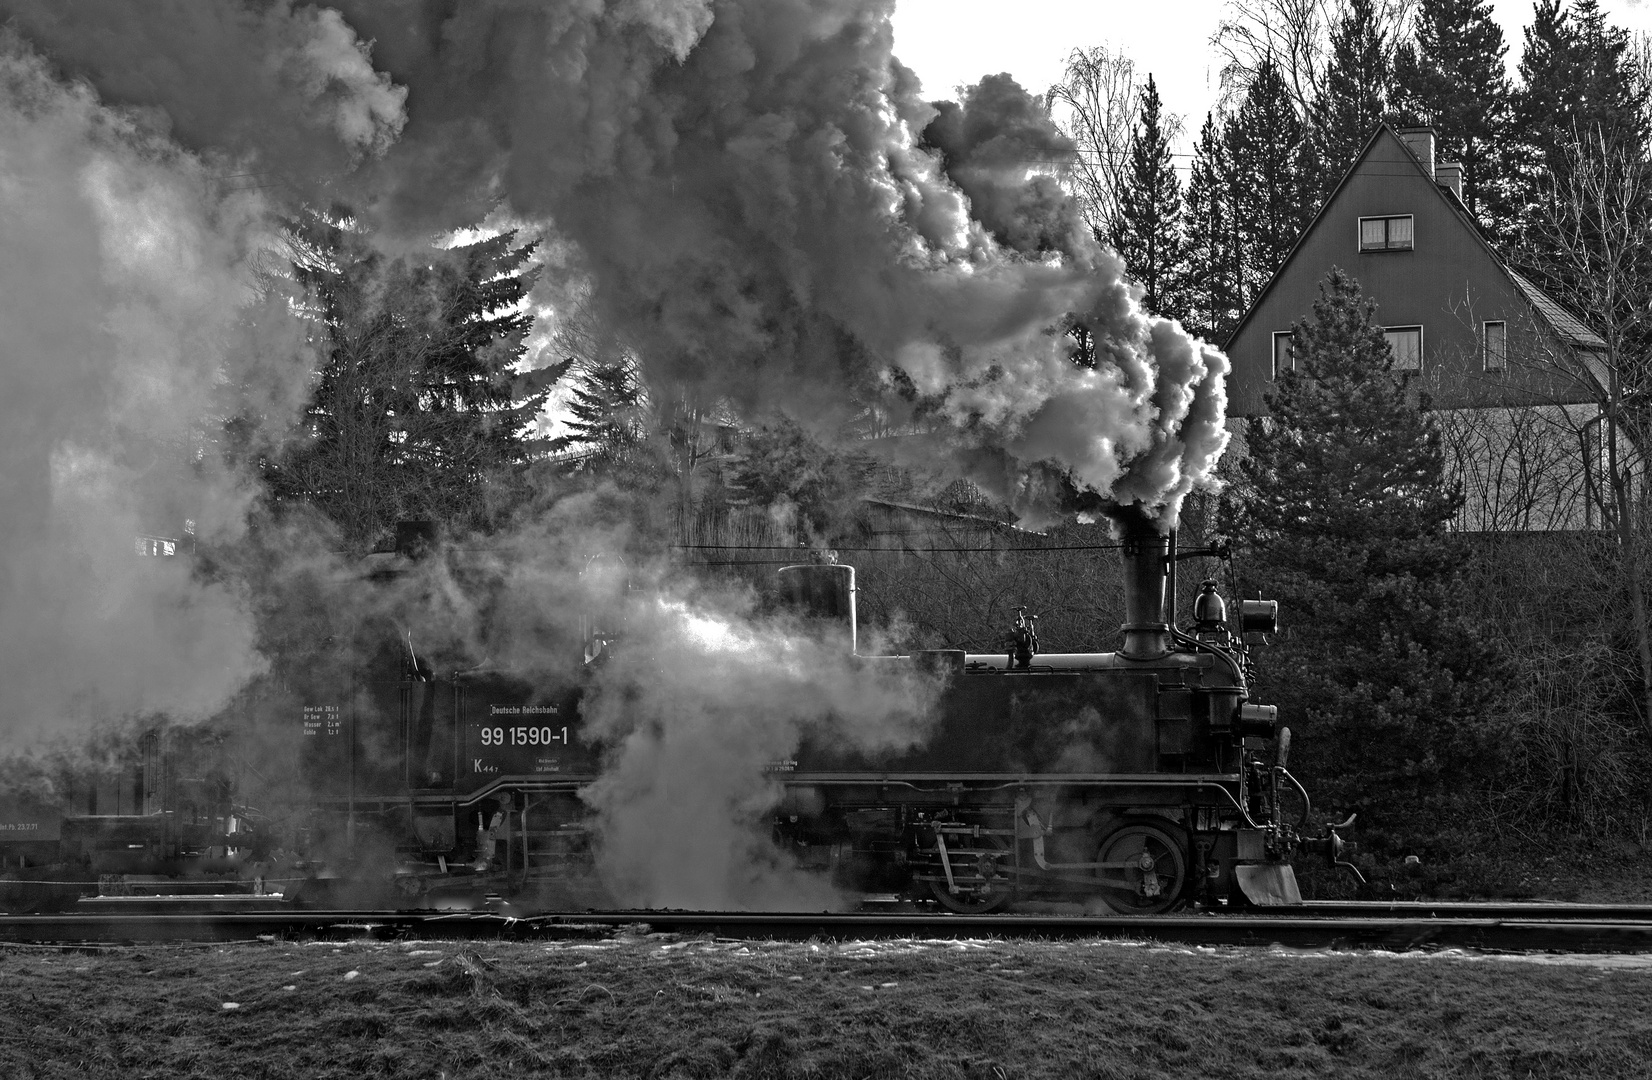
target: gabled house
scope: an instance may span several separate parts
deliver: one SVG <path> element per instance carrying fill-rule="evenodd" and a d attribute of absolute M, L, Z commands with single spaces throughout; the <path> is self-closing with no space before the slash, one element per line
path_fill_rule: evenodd
<path fill-rule="evenodd" d="M 1605 341 L 1509 265 L 1484 235 L 1461 201 L 1461 166 L 1434 162 L 1434 131 L 1381 126 L 1371 138 L 1226 343 L 1234 367 L 1228 386 L 1230 416 L 1243 417 L 1266 414 L 1265 394 L 1280 370 L 1291 367 L 1291 325 L 1310 314 L 1321 283 L 1337 267 L 1358 281 L 1366 297 L 1374 301 L 1395 359 L 1395 366 L 1430 394 L 1468 500 L 1459 524 L 1464 529 L 1537 530 L 1589 527 L 1593 522 L 1589 487 L 1599 447 L 1598 400 Z"/>

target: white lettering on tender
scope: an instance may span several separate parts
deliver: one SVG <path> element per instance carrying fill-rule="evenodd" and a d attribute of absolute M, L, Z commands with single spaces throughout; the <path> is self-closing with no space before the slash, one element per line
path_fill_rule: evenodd
<path fill-rule="evenodd" d="M 341 707 L 337 705 L 304 705 L 303 710 L 303 733 L 305 737 L 316 737 L 324 733 L 330 736 L 340 735 L 342 728 Z"/>

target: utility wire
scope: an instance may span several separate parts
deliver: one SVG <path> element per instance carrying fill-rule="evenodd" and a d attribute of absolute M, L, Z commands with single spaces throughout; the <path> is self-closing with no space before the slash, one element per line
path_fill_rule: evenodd
<path fill-rule="evenodd" d="M 802 548 L 791 545 L 670 544 L 670 548 L 682 550 L 737 551 L 793 551 L 806 556 L 811 550 L 829 550 L 841 552 L 887 552 L 892 553 L 1011 552 L 1018 553 L 1052 551 L 1115 550 L 1122 548 L 1122 544 L 1058 545 L 1031 547 L 880 547 L 830 545 L 823 549 Z"/>

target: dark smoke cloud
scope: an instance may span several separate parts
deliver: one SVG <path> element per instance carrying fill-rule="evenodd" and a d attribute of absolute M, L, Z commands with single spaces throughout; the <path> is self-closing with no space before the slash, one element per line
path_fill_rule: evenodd
<path fill-rule="evenodd" d="M 231 154 L 247 173 L 291 186 L 305 195 L 364 156 L 380 151 L 400 132 L 404 92 L 371 66 L 365 46 L 337 10 L 279 0 L 204 2 L 187 0 L 0 0 L 0 16 L 69 78 L 86 81 L 104 101 L 133 111 L 192 150 Z"/>
<path fill-rule="evenodd" d="M 162 116 L 186 146 L 251 155 L 256 169 L 275 169 L 352 199 L 382 230 L 418 242 L 496 211 L 554 231 L 593 285 L 593 308 L 636 352 L 655 387 L 757 414 L 784 411 L 827 435 L 858 409 L 875 404 L 897 423 L 910 416 L 903 386 L 948 405 L 927 415 L 951 426 L 943 465 L 988 484 L 1034 518 L 1049 510 L 1049 477 L 1103 493 L 1113 486 L 1170 515 L 1226 441 L 1218 423 L 1226 360 L 1136 310 L 1116 261 L 1095 248 L 1051 177 L 1027 173 L 1027 162 L 1070 155 L 1031 95 L 996 75 L 939 109 L 924 101 L 917 80 L 893 58 L 888 0 L 653 0 L 525 5 L 508 0 L 349 0 L 329 8 L 278 1 L 209 4 L 0 0 L 0 10 L 70 75 L 86 78 L 112 103 Z M 1067 363 L 1067 339 L 1048 331 L 1074 312 L 1094 325 L 1104 370 L 1085 374 Z"/>
<path fill-rule="evenodd" d="M 522 219 L 547 223 L 572 243 L 594 284 L 593 308 L 635 348 L 651 383 L 754 413 L 779 409 L 828 434 L 857 407 L 876 403 L 897 423 L 911 412 L 903 386 L 946 405 L 927 414 L 951 430 L 930 443 L 955 472 L 973 475 L 1035 517 L 1050 510 L 1050 476 L 1102 493 L 1114 488 L 1170 515 L 1221 451 L 1224 357 L 1137 308 L 1118 261 L 1094 247 L 1048 177 L 1027 177 L 1024 158 L 1070 154 L 1014 81 L 993 76 L 938 113 L 891 52 L 890 4 L 871 0 L 728 0 L 688 5 L 343 4 L 346 16 L 409 97 L 404 137 L 366 171 L 374 214 L 414 234 L 461 223 L 500 203 Z M 1094 373 L 1073 367 L 1066 338 L 1049 332 L 1069 313 L 1081 314 L 1097 335 L 1102 363 Z"/>
<path fill-rule="evenodd" d="M 1029 167 L 1052 170 L 1070 165 L 1077 146 L 1056 127 L 1039 98 L 1026 92 L 1009 74 L 990 75 L 962 93 L 960 102 L 936 102 L 937 115 L 923 131 L 923 143 L 939 151 L 946 174 L 970 200 L 972 212 L 1000 244 L 1019 252 L 1034 254 L 1052 251 L 1076 255 L 1090 248 L 1077 203 L 1062 190 L 1059 181 L 1050 171 L 1028 174 Z"/>

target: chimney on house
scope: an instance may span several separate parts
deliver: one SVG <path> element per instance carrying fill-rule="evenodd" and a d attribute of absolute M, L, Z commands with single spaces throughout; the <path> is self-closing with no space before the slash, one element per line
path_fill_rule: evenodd
<path fill-rule="evenodd" d="M 1417 158 L 1425 171 L 1432 179 L 1435 174 L 1434 158 L 1435 132 L 1431 127 L 1400 128 L 1396 133 Z"/>
<path fill-rule="evenodd" d="M 1438 185 L 1451 191 L 1457 198 L 1460 203 L 1463 199 L 1463 164 L 1456 162 L 1442 162 L 1435 167 L 1435 178 Z"/>

